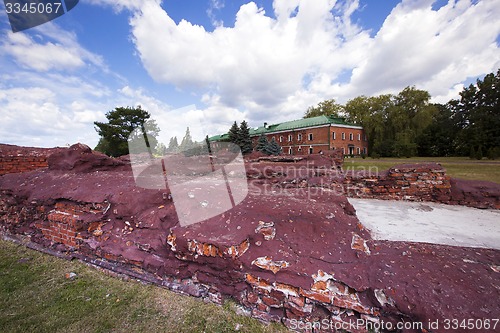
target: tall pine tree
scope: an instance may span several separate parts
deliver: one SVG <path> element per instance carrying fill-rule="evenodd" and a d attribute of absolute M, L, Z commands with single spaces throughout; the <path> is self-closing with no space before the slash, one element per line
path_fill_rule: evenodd
<path fill-rule="evenodd" d="M 242 154 L 247 154 L 251 153 L 253 149 L 252 146 L 252 141 L 250 135 L 250 130 L 246 121 L 242 121 L 240 125 L 239 132 L 239 143 L 241 150 Z"/>
<path fill-rule="evenodd" d="M 230 142 L 239 146 L 240 144 L 240 130 L 238 126 L 236 120 L 231 127 L 229 131 L 228 136 L 229 142 Z"/>
<path fill-rule="evenodd" d="M 191 136 L 190 132 L 189 127 L 187 127 L 186 132 L 179 147 L 179 150 L 184 151 L 188 150 L 194 147 L 194 143 Z"/>
<path fill-rule="evenodd" d="M 167 152 L 174 153 L 178 151 L 179 146 L 176 135 L 175 137 L 171 137 L 169 143 L 167 150 Z"/>

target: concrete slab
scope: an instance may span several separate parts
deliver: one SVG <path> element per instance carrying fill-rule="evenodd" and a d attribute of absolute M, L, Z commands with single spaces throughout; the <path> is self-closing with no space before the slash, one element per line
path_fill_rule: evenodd
<path fill-rule="evenodd" d="M 349 202 L 355 207 L 360 222 L 370 231 L 373 238 L 377 240 L 406 241 L 468 247 L 500 249 L 500 210 L 483 210 L 460 206 L 455 206 L 425 202 L 412 202 L 349 198 Z"/>

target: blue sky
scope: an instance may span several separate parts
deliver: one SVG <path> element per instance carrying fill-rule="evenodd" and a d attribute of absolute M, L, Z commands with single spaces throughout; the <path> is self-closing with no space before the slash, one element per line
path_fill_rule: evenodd
<path fill-rule="evenodd" d="M 22 32 L 12 33 L 2 3 L 0 12 L 0 143 L 48 147 L 84 142 L 93 148 L 99 139 L 92 122 L 105 120 L 105 113 L 119 106 L 141 106 L 150 112 L 161 127 L 160 139 L 167 143 L 171 136 L 182 137 L 188 125 L 196 138 L 225 132 L 234 120 L 246 120 L 253 126 L 301 118 L 308 107 L 331 97 L 342 103 L 357 96 L 396 93 L 410 85 L 429 91 L 434 101 L 443 103 L 457 96 L 464 86 L 500 67 L 500 7 L 494 1 L 394 0 L 258 0 L 254 1 L 204 0 L 81 0 L 73 10 L 51 22 Z"/>

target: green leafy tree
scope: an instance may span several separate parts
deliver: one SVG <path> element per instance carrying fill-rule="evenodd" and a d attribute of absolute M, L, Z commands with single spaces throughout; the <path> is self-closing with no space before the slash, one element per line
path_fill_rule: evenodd
<path fill-rule="evenodd" d="M 155 153 L 157 156 L 163 156 L 165 155 L 167 151 L 167 147 L 162 143 L 158 143 L 156 146 Z"/>
<path fill-rule="evenodd" d="M 475 85 L 472 84 L 464 88 L 460 95 L 460 100 L 452 101 L 450 103 L 453 107 L 453 111 L 460 129 L 458 137 L 458 153 L 465 155 L 470 146 L 480 147 L 486 151 L 491 148 L 500 147 L 500 68 L 496 74 L 491 73 L 486 75 L 483 80 L 478 79 Z"/>
<path fill-rule="evenodd" d="M 397 95 L 383 95 L 372 97 L 359 96 L 347 102 L 344 109 L 348 120 L 362 125 L 368 138 L 368 148 L 371 154 L 387 157 L 392 156 L 402 156 L 411 157 L 417 153 L 418 139 L 432 123 L 436 107 L 429 102 L 431 96 L 428 92 L 411 87 L 407 87 Z"/>
<path fill-rule="evenodd" d="M 312 106 L 308 108 L 303 118 L 310 118 L 319 116 L 323 115 L 328 116 L 334 116 L 339 117 L 343 110 L 343 106 L 336 103 L 335 99 L 326 100 L 321 102 L 316 106 L 312 107 Z"/>
<path fill-rule="evenodd" d="M 444 156 L 453 156 L 455 153 L 457 145 L 456 138 L 458 134 L 459 128 L 456 120 L 453 116 L 452 107 L 448 104 L 434 104 L 436 111 L 433 116 L 432 122 L 417 138 L 417 142 L 418 146 L 417 150 L 419 156 L 429 156 L 433 157 Z"/>
<path fill-rule="evenodd" d="M 128 146 L 129 141 L 140 140 L 144 140 L 145 135 L 147 135 L 149 147 L 152 151 L 156 146 L 157 142 L 156 138 L 160 130 L 155 121 L 150 118 L 150 113 L 139 106 L 135 108 L 127 107 L 118 107 L 114 110 L 106 113 L 107 123 L 101 122 L 94 122 L 96 130 L 100 136 L 99 142 L 95 149 L 113 157 L 125 155 L 129 153 Z"/>
<path fill-rule="evenodd" d="M 241 150 L 242 154 L 247 154 L 251 153 L 253 149 L 252 146 L 252 141 L 250 135 L 250 129 L 246 121 L 242 121 L 240 125 L 238 133 L 239 137 L 239 143 Z"/>

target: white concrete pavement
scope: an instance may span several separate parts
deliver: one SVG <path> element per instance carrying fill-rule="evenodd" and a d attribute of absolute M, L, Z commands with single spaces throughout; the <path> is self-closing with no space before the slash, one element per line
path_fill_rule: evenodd
<path fill-rule="evenodd" d="M 373 238 L 377 240 L 404 241 L 430 243 L 455 246 L 500 249 L 500 210 L 484 210 L 460 206 L 455 206 L 425 202 L 387 201 L 388 200 L 358 199 L 348 198 L 349 202 L 353 205 L 357 212 L 358 219 L 370 231 Z"/>

